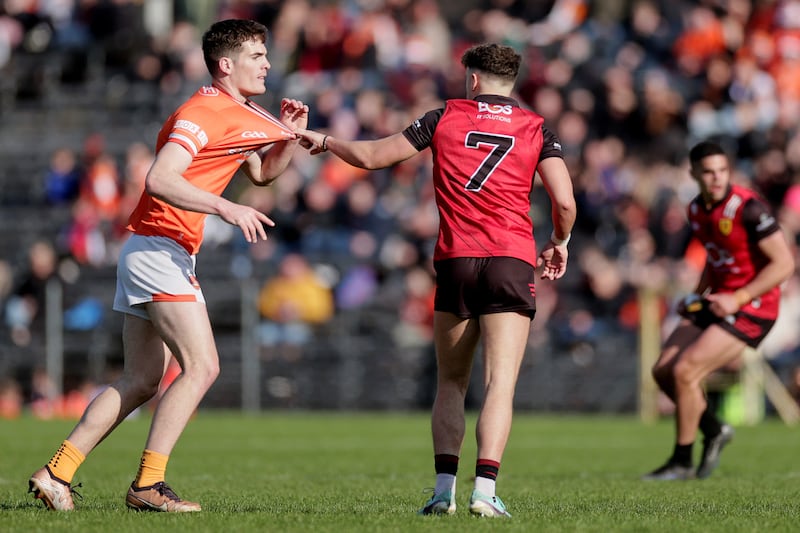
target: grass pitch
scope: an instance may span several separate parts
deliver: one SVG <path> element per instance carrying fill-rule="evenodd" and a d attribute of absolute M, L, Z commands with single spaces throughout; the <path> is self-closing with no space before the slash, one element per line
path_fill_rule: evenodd
<path fill-rule="evenodd" d="M 73 480 L 84 483 L 74 513 L 49 513 L 26 492 L 28 475 L 47 461 L 71 428 L 73 421 L 0 420 L 0 531 L 107 532 L 223 532 L 246 531 L 316 532 L 383 531 L 506 531 L 520 532 L 607 531 L 721 532 L 800 531 L 800 431 L 772 419 L 756 427 L 739 428 L 732 444 L 724 451 L 721 466 L 709 480 L 659 483 L 639 481 L 639 475 L 660 465 L 672 450 L 672 426 L 669 419 L 648 427 L 630 417 L 517 415 L 498 481 L 498 492 L 514 516 L 510 521 L 472 518 L 467 509 L 475 458 L 474 416 L 470 416 L 457 493 L 458 510 L 455 516 L 421 517 L 414 514 L 428 497 L 422 490 L 434 484 L 428 413 L 272 413 L 256 416 L 203 410 L 191 422 L 171 457 L 167 480 L 182 497 L 202 503 L 204 512 L 192 514 L 137 513 L 126 509 L 123 498 L 134 475 L 147 432 L 149 416 L 128 420 L 92 453 Z"/>

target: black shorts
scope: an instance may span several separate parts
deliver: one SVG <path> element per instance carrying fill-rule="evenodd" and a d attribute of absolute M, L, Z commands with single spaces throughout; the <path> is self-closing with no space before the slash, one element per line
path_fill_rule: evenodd
<path fill-rule="evenodd" d="M 463 318 L 473 318 L 481 315 L 504 312 L 518 312 L 533 318 L 535 314 L 535 279 L 534 266 L 524 261 L 509 257 L 487 257 L 483 258 L 456 258 L 437 261 L 433 264 L 436 272 L 436 290 L 434 307 L 436 311 L 448 312 Z"/>
<path fill-rule="evenodd" d="M 775 324 L 774 320 L 762 317 L 758 317 L 741 311 L 724 318 L 719 317 L 709 309 L 707 300 L 703 299 L 698 302 L 697 310 L 691 311 L 686 310 L 679 314 L 688 319 L 698 328 L 705 329 L 715 324 L 752 348 L 757 348 Z"/>

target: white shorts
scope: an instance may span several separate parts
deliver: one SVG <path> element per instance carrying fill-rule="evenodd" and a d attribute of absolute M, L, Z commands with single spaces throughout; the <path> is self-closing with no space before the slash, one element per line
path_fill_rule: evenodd
<path fill-rule="evenodd" d="M 117 268 L 117 280 L 113 309 L 125 313 L 149 320 L 149 316 L 141 304 L 152 302 L 206 302 L 195 274 L 196 256 L 190 254 L 180 245 L 172 239 L 164 237 L 144 236 L 132 234 L 122 247 Z"/>

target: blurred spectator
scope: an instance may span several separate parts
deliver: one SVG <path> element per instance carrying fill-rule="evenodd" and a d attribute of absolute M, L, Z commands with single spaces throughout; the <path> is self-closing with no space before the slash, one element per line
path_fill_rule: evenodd
<path fill-rule="evenodd" d="M 59 398 L 57 388 L 44 368 L 38 367 L 34 369 L 31 381 L 30 408 L 33 415 L 37 418 L 48 420 L 57 417 Z"/>
<path fill-rule="evenodd" d="M 77 91 L 76 110 L 88 99 L 93 109 L 110 101 L 119 102 L 102 122 L 90 121 L 75 128 L 73 115 L 63 114 L 71 131 L 86 137 L 82 155 L 58 142 L 36 175 L 45 176 L 45 202 L 72 207 L 73 219 L 63 238 L 78 263 L 94 266 L 113 264 L 123 227 L 142 186 L 155 134 L 147 125 L 162 121 L 165 106 L 208 75 L 198 47 L 199 31 L 210 19 L 249 17 L 271 24 L 270 93 L 300 98 L 311 105 L 310 127 L 351 139 L 372 139 L 400 130 L 443 99 L 463 96 L 463 74 L 456 58 L 472 43 L 491 39 L 512 45 L 526 58 L 517 89 L 520 103 L 542 112 L 547 125 L 559 134 L 580 207 L 573 242 L 593 244 L 588 257 L 600 257 L 609 273 L 585 272 L 553 296 L 552 315 L 592 335 L 614 329 L 635 335 L 635 291 L 644 286 L 662 291 L 664 308 L 696 272 L 698 250 L 690 244 L 683 206 L 697 193 L 683 156 L 690 145 L 709 136 L 719 140 L 736 155 L 739 180 L 749 176 L 775 209 L 792 242 L 800 238 L 800 14 L 795 0 L 749 1 L 641 0 L 626 2 L 483 0 L 461 6 L 432 0 L 378 2 L 240 1 L 177 1 L 170 32 L 148 35 L 142 2 L 7 2 L 0 12 L 0 105 L 12 98 L 43 98 L 45 88 Z M 392 303 L 410 270 L 428 262 L 437 224 L 430 187 L 431 160 L 424 154 L 385 170 L 367 172 L 344 167 L 333 158 L 299 156 L 273 186 L 265 190 L 231 190 L 231 195 L 246 195 L 277 223 L 268 240 L 246 249 L 209 218 L 209 245 L 232 249 L 231 272 L 242 277 L 262 272 L 278 257 L 297 251 L 342 273 L 336 289 L 336 307 L 343 312 Z M 85 171 L 90 173 L 76 198 L 75 179 Z M 61 121 L 61 109 L 48 109 L 48 120 Z M 277 103 L 266 96 L 261 104 L 270 109 Z M 118 119 L 138 126 L 117 128 Z"/>
<path fill-rule="evenodd" d="M 723 21 L 715 15 L 710 6 L 698 5 L 687 10 L 684 14 L 685 18 L 684 29 L 675 42 L 673 49 L 681 71 L 689 77 L 698 76 L 715 56 L 725 53 L 729 45 Z"/>
<path fill-rule="evenodd" d="M 86 166 L 85 173 L 80 193 L 80 201 L 86 203 L 102 222 L 113 220 L 118 216 L 121 198 L 119 173 L 115 159 L 105 151 L 105 141 L 100 134 L 94 134 L 86 140 L 84 153 Z"/>
<path fill-rule="evenodd" d="M 9 262 L 3 259 L 0 259 L 0 311 L 5 310 L 5 304 L 11 293 L 14 288 L 14 277 L 13 270 Z"/>
<path fill-rule="evenodd" d="M 78 263 L 99 266 L 106 264 L 109 259 L 108 242 L 119 233 L 118 225 L 122 216 L 126 218 L 129 213 L 122 215 L 120 210 L 123 200 L 130 203 L 130 198 L 124 198 L 116 161 L 106 150 L 106 141 L 101 133 L 93 133 L 85 139 L 83 153 L 84 174 L 82 180 L 79 195 L 72 207 L 72 222 L 66 233 L 67 248 Z M 131 147 L 132 158 L 142 157 L 144 162 L 132 161 L 137 167 L 130 170 L 140 173 L 130 178 L 134 180 L 126 194 L 132 194 L 137 187 L 143 187 L 143 178 L 141 164 L 147 161 L 146 154 L 139 156 L 135 154 L 138 149 L 135 145 Z"/>
<path fill-rule="evenodd" d="M 123 227 L 127 225 L 127 217 L 135 206 L 145 186 L 145 178 L 154 158 L 153 150 L 146 144 L 141 142 L 134 142 L 126 148 L 122 188 L 117 215 L 117 227 Z"/>
<path fill-rule="evenodd" d="M 11 59 L 12 53 L 19 45 L 22 40 L 24 33 L 22 26 L 17 20 L 8 13 L 0 12 L 0 68 L 5 67 Z"/>
<path fill-rule="evenodd" d="M 281 260 L 277 274 L 265 282 L 258 296 L 258 306 L 263 319 L 258 330 L 258 335 L 262 345 L 271 347 L 280 345 L 301 346 L 305 344 L 311 339 L 313 326 L 325 323 L 333 316 L 334 306 L 333 294 L 330 286 L 321 279 L 304 257 L 298 254 L 288 254 Z"/>
<path fill-rule="evenodd" d="M 57 388 L 43 368 L 37 368 L 33 371 L 30 404 L 31 413 L 37 418 L 46 420 L 57 419 L 65 419 L 76 420 L 80 418 L 97 390 L 97 386 L 91 379 L 85 379 L 59 396 Z"/>
<path fill-rule="evenodd" d="M 412 347 L 429 345 L 433 340 L 434 295 L 435 291 L 434 276 L 428 271 L 420 267 L 414 267 L 405 274 L 405 294 L 399 308 L 399 320 L 393 331 L 395 341 L 399 347 Z"/>
<path fill-rule="evenodd" d="M 72 206 L 72 221 L 66 232 L 66 238 L 68 249 L 72 257 L 80 264 L 99 266 L 104 264 L 107 256 L 106 239 L 98 213 L 93 208 L 91 204 L 85 201 L 79 200 Z"/>
<path fill-rule="evenodd" d="M 334 296 L 337 309 L 346 311 L 359 309 L 370 303 L 377 293 L 379 288 L 379 283 L 378 274 L 372 266 L 363 264 L 357 264 L 343 275 L 340 281 L 336 286 Z"/>
<path fill-rule="evenodd" d="M 82 175 L 75 152 L 68 148 L 59 148 L 50 156 L 50 165 L 45 175 L 45 198 L 48 203 L 54 205 L 68 204 L 74 201 L 78 195 Z"/>
<path fill-rule="evenodd" d="M 21 415 L 23 402 L 22 388 L 18 382 L 10 378 L 0 378 L 0 419 L 16 419 Z"/>
<path fill-rule="evenodd" d="M 22 276 L 6 303 L 5 316 L 6 324 L 10 329 L 13 342 L 19 346 L 26 346 L 31 342 L 32 330 L 43 331 L 43 315 L 46 303 L 46 287 L 49 280 L 56 275 L 57 260 L 56 253 L 52 245 L 48 241 L 40 240 L 30 246 L 27 256 L 28 263 Z"/>
<path fill-rule="evenodd" d="M 94 395 L 97 387 L 93 381 L 86 379 L 81 382 L 77 387 L 69 390 L 58 401 L 56 410 L 56 414 L 59 418 L 72 420 L 76 420 L 80 419 Z"/>

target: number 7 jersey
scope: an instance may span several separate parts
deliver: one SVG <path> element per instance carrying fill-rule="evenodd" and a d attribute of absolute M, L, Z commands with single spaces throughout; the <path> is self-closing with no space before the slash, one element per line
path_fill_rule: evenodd
<path fill-rule="evenodd" d="M 543 127 L 543 118 L 534 112 L 520 108 L 514 99 L 495 95 L 479 95 L 475 100 L 459 99 L 448 100 L 444 108 L 428 112 L 403 131 L 404 136 L 419 150 L 430 147 L 433 155 L 433 179 L 440 222 L 434 260 L 462 257 L 513 257 L 535 265 L 536 250 L 530 213 L 530 195 L 538 162 L 547 157 L 562 157 L 557 137 Z"/>

